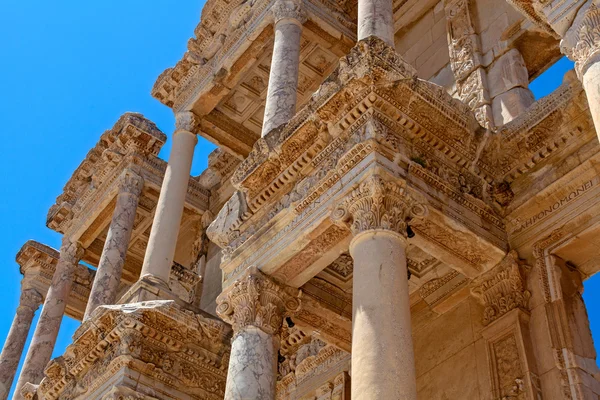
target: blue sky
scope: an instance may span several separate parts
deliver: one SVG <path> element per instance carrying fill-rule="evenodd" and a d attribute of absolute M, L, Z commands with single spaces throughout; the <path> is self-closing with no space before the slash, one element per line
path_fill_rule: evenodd
<path fill-rule="evenodd" d="M 159 74 L 179 60 L 198 21 L 203 0 L 157 0 L 97 1 L 65 0 L 59 1 L 3 0 L 0 9 L 0 73 L 4 94 L 0 99 L 1 176 L 0 211 L 4 227 L 0 232 L 0 264 L 4 270 L 0 285 L 0 344 L 4 343 L 18 303 L 20 275 L 14 259 L 17 252 L 28 238 L 59 248 L 60 236 L 45 227 L 46 213 L 70 176 L 103 131 L 110 128 L 125 111 L 140 112 L 152 120 L 170 137 L 174 121 L 171 110 L 150 97 L 150 90 Z M 551 92 L 560 82 L 565 71 L 573 67 L 564 60 L 532 86 L 538 97 Z M 207 156 L 215 146 L 201 139 L 197 145 L 192 173 L 197 174 L 206 167 Z M 65 317 L 54 354 L 61 355 L 78 323 Z M 590 309 L 597 310 L 600 300 L 600 291 L 587 289 L 585 299 Z M 600 319 L 595 312 L 589 311 L 593 326 L 600 332 Z M 160 156 L 168 158 L 168 142 Z"/>

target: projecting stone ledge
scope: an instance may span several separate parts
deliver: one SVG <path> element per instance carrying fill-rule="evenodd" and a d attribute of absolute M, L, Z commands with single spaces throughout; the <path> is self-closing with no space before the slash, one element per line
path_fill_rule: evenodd
<path fill-rule="evenodd" d="M 201 399 L 222 399 L 225 391 L 226 374 L 230 351 L 231 328 L 221 320 L 183 310 L 172 301 L 149 301 L 140 303 L 99 307 L 74 335 L 74 343 L 67 348 L 64 355 L 51 361 L 45 371 L 45 377 L 38 387 L 26 384 L 22 393 L 26 399 L 62 399 L 83 398 L 96 399 L 115 398 L 115 392 L 133 394 L 142 399 L 167 399 L 178 398 Z"/>

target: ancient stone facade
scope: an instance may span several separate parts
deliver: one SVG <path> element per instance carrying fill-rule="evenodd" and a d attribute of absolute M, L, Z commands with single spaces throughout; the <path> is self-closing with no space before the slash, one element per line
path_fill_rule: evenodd
<path fill-rule="evenodd" d="M 15 399 L 225 399 L 229 400 L 562 399 L 600 399 L 600 376 L 582 293 L 584 281 L 600 270 L 600 3 L 596 0 L 208 0 L 184 57 L 159 77 L 151 94 L 175 112 L 176 120 L 168 163 L 157 156 L 167 137 L 140 114 L 126 113 L 86 156 L 48 213 L 47 226 L 64 236 L 60 252 L 30 240 L 16 256 L 23 276 L 21 301 L 0 359 L 0 400 L 7 397 L 12 381 L 18 379 Z M 528 84 L 564 54 L 577 63 L 558 90 L 536 101 Z M 63 356 L 50 360 L 61 318 L 65 314 L 83 321 Z M 201 176 L 189 176 L 198 134 L 218 145 Z M 42 306 L 30 349 L 23 348 L 36 309 Z M 15 377 L 20 356 L 26 357 L 19 377 Z"/>

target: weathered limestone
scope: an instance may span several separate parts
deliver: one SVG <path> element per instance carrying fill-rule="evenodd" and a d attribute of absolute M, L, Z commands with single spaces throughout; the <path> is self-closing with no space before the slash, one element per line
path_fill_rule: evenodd
<path fill-rule="evenodd" d="M 13 381 L 18 367 L 35 312 L 42 303 L 42 297 L 35 289 L 23 288 L 21 294 L 19 304 L 10 331 L 4 344 L 0 358 L 0 399 L 5 400 L 8 396 Z"/>
<path fill-rule="evenodd" d="M 131 171 L 127 171 L 120 179 L 115 209 L 113 215 L 98 268 L 96 274 L 85 313 L 84 320 L 89 318 L 91 314 L 98 306 L 114 304 L 119 286 L 135 219 L 139 199 L 144 183 L 143 178 Z"/>
<path fill-rule="evenodd" d="M 176 130 L 173 136 L 173 143 L 166 172 L 163 182 L 154 219 L 140 278 L 141 279 L 148 275 L 159 279 L 166 284 L 169 282 L 169 276 L 175 252 L 179 230 L 185 202 L 194 150 L 198 140 L 195 131 L 197 123 L 196 118 L 192 112 L 185 112 L 176 115 Z"/>
<path fill-rule="evenodd" d="M 332 218 L 339 223 L 350 223 L 354 237 L 350 245 L 350 252 L 354 261 L 352 356 L 352 399 L 417 399 L 415 360 L 412 340 L 406 252 L 408 222 L 413 216 L 424 215 L 426 209 L 416 202 L 405 186 L 386 181 L 375 175 L 362 182 L 334 211 Z"/>
<path fill-rule="evenodd" d="M 590 109 L 598 137 L 600 141 L 600 42 L 597 38 L 600 33 L 600 10 L 595 1 L 590 0 L 587 5 L 581 8 L 573 24 L 566 34 L 561 45 L 563 50 L 572 60 L 576 62 L 576 69 L 578 76 L 582 82 L 587 96 Z"/>
<path fill-rule="evenodd" d="M 228 372 L 225 396 L 225 400 L 259 399 L 270 400 L 275 399 L 275 388 L 277 373 L 277 354 L 279 347 L 278 335 L 285 316 L 298 310 L 300 306 L 299 291 L 286 287 L 280 286 L 253 267 L 248 270 L 244 276 L 219 296 L 217 312 L 224 320 L 232 324 L 234 333 Z"/>
<path fill-rule="evenodd" d="M 390 46 L 394 46 L 394 32 L 393 9 L 393 0 L 358 0 L 358 40 L 366 39 L 370 36 L 377 36 Z"/>
<path fill-rule="evenodd" d="M 38 384 L 43 377 L 44 370 L 51 358 L 67 302 L 68 297 L 74 278 L 74 273 L 79 261 L 83 255 L 83 249 L 77 242 L 73 242 L 68 238 L 64 238 L 60 251 L 60 257 L 48 292 L 42 309 L 41 314 L 19 377 L 15 391 L 15 398 L 21 399 L 20 391 L 26 383 Z"/>
<path fill-rule="evenodd" d="M 306 19 L 305 13 L 295 0 L 279 0 L 271 7 L 275 22 L 275 35 L 273 53 L 271 65 L 262 131 L 262 136 L 288 121 L 292 118 L 296 111 L 300 47 L 301 42 L 302 26 Z"/>
<path fill-rule="evenodd" d="M 488 80 L 495 126 L 501 126 L 513 120 L 523 113 L 527 108 L 533 104 L 535 100 L 532 92 L 528 89 L 529 81 L 529 77 L 526 65 L 521 55 L 518 50 L 512 49 L 507 53 L 500 57 L 490 68 L 487 75 Z"/>

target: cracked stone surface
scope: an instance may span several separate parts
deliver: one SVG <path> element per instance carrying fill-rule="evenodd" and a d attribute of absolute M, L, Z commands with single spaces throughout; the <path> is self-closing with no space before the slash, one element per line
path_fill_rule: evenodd
<path fill-rule="evenodd" d="M 244 400 L 248 399 L 265 400 L 275 398 L 276 366 L 277 361 L 274 343 L 274 337 L 255 327 L 247 327 L 236 335 L 232 343 L 231 354 L 228 372 L 225 397 L 226 400 Z"/>
<path fill-rule="evenodd" d="M 27 289 L 22 291 L 18 308 L 0 357 L 0 399 L 7 399 L 10 389 L 18 367 L 35 312 L 42 303 L 42 296 L 34 289 Z"/>
<path fill-rule="evenodd" d="M 88 319 L 92 312 L 100 305 L 114 304 L 119 286 L 135 219 L 139 197 L 143 188 L 143 179 L 138 176 L 128 174 L 122 179 L 116 205 L 99 264 L 86 309 L 84 320 Z"/>

